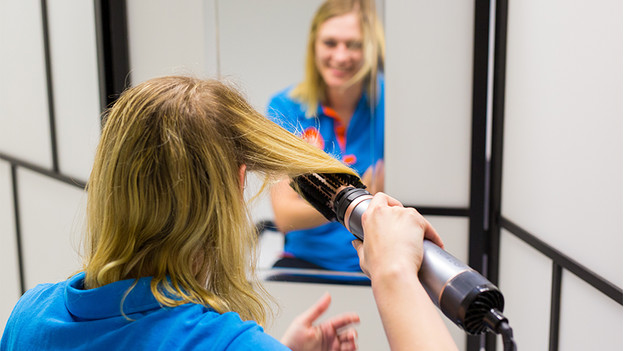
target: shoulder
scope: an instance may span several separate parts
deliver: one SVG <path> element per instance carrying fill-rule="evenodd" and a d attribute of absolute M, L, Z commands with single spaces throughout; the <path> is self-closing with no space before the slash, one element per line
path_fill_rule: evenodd
<path fill-rule="evenodd" d="M 305 107 L 303 103 L 291 97 L 291 93 L 293 89 L 293 85 L 278 92 L 271 97 L 267 109 L 267 117 L 279 125 L 291 131 L 293 125 L 299 125 L 297 122 L 305 118 Z"/>
<path fill-rule="evenodd" d="M 18 301 L 15 307 L 15 311 L 19 309 L 28 310 L 32 306 L 40 304 L 41 301 L 45 301 L 48 303 L 54 302 L 56 296 L 63 297 L 64 295 L 64 288 L 68 282 L 66 281 L 56 283 L 52 283 L 40 284 L 31 289 L 27 290 Z"/>
<path fill-rule="evenodd" d="M 295 86 L 289 86 L 277 92 L 271 96 L 269 102 L 269 106 L 273 105 L 274 104 L 296 104 L 297 102 L 293 99 L 290 96 L 291 93 L 294 87 Z"/>
<path fill-rule="evenodd" d="M 18 335 L 23 334 L 36 333 L 37 329 L 32 327 L 32 321 L 40 320 L 41 316 L 46 315 L 49 310 L 60 310 L 64 305 L 64 287 L 67 282 L 40 284 L 25 292 L 16 303 L 7 321 L 2 337 L 2 345 L 10 345 L 18 340 Z"/>
<path fill-rule="evenodd" d="M 186 316 L 185 321 L 180 321 L 179 325 L 188 325 L 185 329 L 189 330 L 188 326 L 193 325 L 186 340 L 193 343 L 198 342 L 193 345 L 184 345 L 184 349 L 199 349 L 208 345 L 210 349 L 221 350 L 262 350 L 266 349 L 275 350 L 289 350 L 286 347 L 273 337 L 265 333 L 262 327 L 253 321 L 243 321 L 237 313 L 233 312 L 219 313 L 211 309 L 198 305 L 194 305 L 189 307 L 200 315 L 190 314 Z"/>
<path fill-rule="evenodd" d="M 263 328 L 254 321 L 242 321 L 237 313 L 229 312 L 221 315 L 222 318 L 227 320 L 229 325 L 233 327 L 232 339 L 227 349 L 236 350 L 261 350 L 265 349 L 274 350 L 288 350 L 288 348 L 286 347 L 277 340 L 268 334 L 264 332 Z"/>

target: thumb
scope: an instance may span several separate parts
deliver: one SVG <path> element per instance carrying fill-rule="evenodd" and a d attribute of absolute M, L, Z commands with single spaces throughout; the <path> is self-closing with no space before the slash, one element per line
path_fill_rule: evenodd
<path fill-rule="evenodd" d="M 327 291 L 316 303 L 311 306 L 304 312 L 298 317 L 303 324 L 307 326 L 311 326 L 328 308 L 331 302 L 331 296 Z"/>
<path fill-rule="evenodd" d="M 361 240 L 357 239 L 356 239 L 352 241 L 352 244 L 356 251 L 360 259 L 362 258 L 362 247 L 363 243 Z"/>

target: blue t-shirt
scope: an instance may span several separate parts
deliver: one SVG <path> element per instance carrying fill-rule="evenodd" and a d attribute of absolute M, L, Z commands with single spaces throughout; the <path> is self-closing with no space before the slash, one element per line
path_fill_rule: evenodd
<path fill-rule="evenodd" d="M 251 321 L 242 321 L 237 313 L 231 312 L 221 314 L 202 305 L 189 303 L 175 307 L 162 307 L 153 296 L 150 289 L 151 277 L 141 278 L 123 302 L 123 310 L 129 320 L 120 313 L 122 299 L 129 287 L 134 283 L 134 279 L 120 281 L 90 290 L 83 290 L 84 273 L 79 273 L 66 281 L 54 284 L 41 284 L 26 292 L 17 303 L 6 325 L 0 344 L 0 350 L 71 350 L 75 349 L 90 350 L 224 350 L 287 350 L 289 349 L 264 332 L 259 325 Z"/>
<path fill-rule="evenodd" d="M 319 104 L 316 115 L 312 117 L 305 117 L 306 106 L 290 97 L 292 86 L 279 92 L 270 99 L 267 116 L 281 126 L 293 133 L 300 136 L 351 167 L 361 175 L 371 166 L 375 165 L 378 160 L 383 159 L 384 145 L 384 86 L 383 77 L 379 76 L 379 98 L 373 109 L 367 96 L 363 95 L 359 102 L 346 130 L 333 110 Z M 356 252 L 351 243 L 355 237 L 336 221 L 315 228 L 288 232 L 286 236 L 284 250 L 286 255 L 299 258 L 331 270 L 354 272 L 360 271 L 359 260 Z"/>

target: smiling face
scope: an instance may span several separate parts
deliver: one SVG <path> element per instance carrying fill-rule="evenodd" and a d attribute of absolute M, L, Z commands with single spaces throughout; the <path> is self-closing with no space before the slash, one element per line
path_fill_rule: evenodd
<path fill-rule="evenodd" d="M 315 60 L 318 71 L 329 89 L 333 89 L 348 88 L 347 84 L 352 77 L 359 71 L 363 64 L 362 36 L 362 32 L 358 17 L 356 13 L 348 13 L 343 15 L 332 17 L 319 26 L 315 42 Z"/>

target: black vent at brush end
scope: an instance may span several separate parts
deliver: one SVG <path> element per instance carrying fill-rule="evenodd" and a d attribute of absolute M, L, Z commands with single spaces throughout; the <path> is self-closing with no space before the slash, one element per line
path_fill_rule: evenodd
<path fill-rule="evenodd" d="M 487 290 L 479 293 L 468 307 L 466 310 L 464 321 L 464 327 L 467 332 L 471 334 L 480 334 L 486 332 L 486 325 L 484 322 L 485 316 L 493 309 L 503 310 L 504 302 L 503 295 L 497 290 Z"/>
<path fill-rule="evenodd" d="M 293 189 L 304 199 L 308 202 L 327 219 L 331 221 L 336 220 L 336 216 L 333 202 L 339 188 L 343 186 L 351 186 L 359 188 L 365 188 L 359 177 L 347 174 L 340 174 L 312 173 L 298 176 L 293 178 L 290 184 Z"/>

